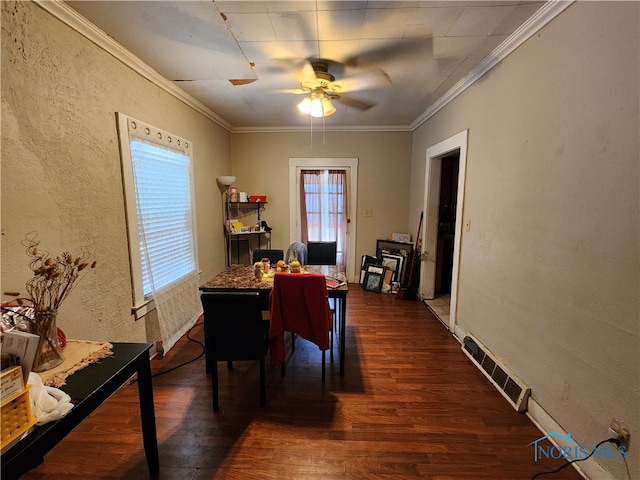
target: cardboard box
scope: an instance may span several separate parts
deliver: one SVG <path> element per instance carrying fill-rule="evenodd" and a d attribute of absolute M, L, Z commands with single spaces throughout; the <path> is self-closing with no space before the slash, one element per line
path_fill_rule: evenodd
<path fill-rule="evenodd" d="M 1 350 L 3 354 L 12 354 L 20 359 L 20 364 L 22 368 L 24 383 L 26 384 L 30 372 L 32 368 L 39 342 L 39 336 L 29 333 L 14 330 L 5 332 L 0 336 Z"/>
<path fill-rule="evenodd" d="M 3 370 L 0 375 L 0 401 L 3 402 L 8 398 L 22 391 L 24 388 L 23 374 L 21 366 L 17 365 L 17 366 L 10 367 Z"/>

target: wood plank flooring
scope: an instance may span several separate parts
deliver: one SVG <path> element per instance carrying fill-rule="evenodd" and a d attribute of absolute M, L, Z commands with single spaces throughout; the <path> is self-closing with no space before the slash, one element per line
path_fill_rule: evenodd
<path fill-rule="evenodd" d="M 399 480 L 530 479 L 536 472 L 554 470 L 564 463 L 560 460 L 534 461 L 533 447 L 527 445 L 543 435 L 524 414 L 517 413 L 460 351 L 460 345 L 422 302 L 398 300 L 393 296 L 362 291 L 358 285 L 351 285 L 348 297 L 346 376 L 339 377 L 337 359 L 327 366 L 326 384 L 321 383 L 320 353 L 314 345 L 298 339 L 295 353 L 287 359 L 287 371 L 284 379 L 277 368 L 267 367 L 267 407 L 259 407 L 258 363 L 236 362 L 231 372 L 220 362 L 220 411 L 213 412 L 210 377 L 205 373 L 204 357 L 154 379 L 154 387 L 161 473 L 153 478 L 178 480 L 247 479 Z M 46 456 L 42 465 L 23 476 L 24 480 L 61 479 L 69 480 L 149 478 L 142 446 L 137 389 L 136 385 L 125 385 Z M 201 345 L 183 337 L 166 357 L 151 361 L 155 374 L 199 356 Z M 570 466 L 559 473 L 541 478 L 566 479 L 583 478 Z M 202 341 L 202 326 L 195 326 L 190 333 L 192 339 Z"/>

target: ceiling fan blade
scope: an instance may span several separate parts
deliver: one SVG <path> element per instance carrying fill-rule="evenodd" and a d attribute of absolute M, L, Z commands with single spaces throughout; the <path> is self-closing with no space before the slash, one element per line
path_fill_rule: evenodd
<path fill-rule="evenodd" d="M 278 93 L 297 94 L 309 94 L 310 92 L 306 90 L 300 89 L 279 89 L 274 91 L 276 92 L 274 93 Z"/>
<path fill-rule="evenodd" d="M 312 65 L 308 60 L 304 60 L 304 62 L 301 66 L 297 74 L 296 78 L 302 85 L 306 82 L 314 82 L 317 77 L 314 69 Z"/>
<path fill-rule="evenodd" d="M 330 84 L 329 89 L 338 93 L 355 91 L 376 89 L 388 86 L 391 82 L 388 76 L 382 69 L 373 68 L 363 72 L 336 80 Z"/>
<path fill-rule="evenodd" d="M 272 63 L 285 70 L 291 72 L 298 83 L 301 84 L 305 82 L 312 82 L 316 80 L 316 74 L 311 63 L 306 59 L 289 57 L 285 58 L 279 58 L 272 60 Z"/>
<path fill-rule="evenodd" d="M 356 55 L 345 60 L 344 64 L 350 66 L 356 66 L 375 65 L 382 62 L 397 60 L 408 56 L 429 58 L 433 52 L 433 40 L 431 36 L 420 37 L 403 39 L 361 52 Z"/>
<path fill-rule="evenodd" d="M 376 105 L 376 102 L 369 102 L 361 100 L 345 95 L 341 95 L 338 97 L 331 97 L 331 99 L 341 103 L 350 107 L 352 107 L 363 111 L 367 110 Z"/>

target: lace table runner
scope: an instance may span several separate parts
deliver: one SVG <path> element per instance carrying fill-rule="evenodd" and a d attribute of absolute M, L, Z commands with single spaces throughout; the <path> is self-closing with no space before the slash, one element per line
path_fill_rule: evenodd
<path fill-rule="evenodd" d="M 67 377 L 89 365 L 96 362 L 101 359 L 112 355 L 112 345 L 107 342 L 98 342 L 78 340 L 68 340 L 65 348 L 63 352 L 65 359 L 63 363 L 52 369 L 38 373 L 45 385 L 55 387 L 59 387 L 65 384 Z"/>

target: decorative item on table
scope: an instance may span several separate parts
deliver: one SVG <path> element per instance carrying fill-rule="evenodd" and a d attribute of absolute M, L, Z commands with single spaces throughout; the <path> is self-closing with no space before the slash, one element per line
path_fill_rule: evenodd
<path fill-rule="evenodd" d="M 346 285 L 346 281 L 342 281 L 337 278 L 332 276 L 326 275 L 325 277 L 326 285 L 328 289 L 336 289 L 344 285 Z"/>
<path fill-rule="evenodd" d="M 248 193 L 246 192 L 238 192 L 238 201 L 241 202 L 248 202 Z"/>
<path fill-rule="evenodd" d="M 250 195 L 248 198 L 249 203 L 250 202 L 261 203 L 266 203 L 267 199 L 267 196 L 265 195 Z"/>
<path fill-rule="evenodd" d="M 56 257 L 52 257 L 48 251 L 41 251 L 38 247 L 40 243 L 35 233 L 29 233 L 23 242 L 26 247 L 27 254 L 31 259 L 28 265 L 34 274 L 26 283 L 26 295 L 16 292 L 5 292 L 5 294 L 14 297 L 13 302 L 18 305 L 30 305 L 33 309 L 33 316 L 28 320 L 29 332 L 39 336 L 39 341 L 32 368 L 33 372 L 40 372 L 48 370 L 64 362 L 63 348 L 60 340 L 64 339 L 64 335 L 59 335 L 57 324 L 58 310 L 62 303 L 73 290 L 81 276 L 96 266 L 96 261 L 90 262 L 91 256 L 86 247 L 82 247 L 82 254 L 77 256 L 72 255 L 68 252 L 64 252 Z"/>
<path fill-rule="evenodd" d="M 264 274 L 264 267 L 265 269 L 263 262 L 259 261 L 261 262 L 256 262 L 254 265 L 254 275 L 256 280 L 261 280 Z"/>
<path fill-rule="evenodd" d="M 301 273 L 301 265 L 299 261 L 297 260 L 293 260 L 290 264 L 291 273 Z"/>
<path fill-rule="evenodd" d="M 276 272 L 287 272 L 289 267 L 285 262 L 284 260 L 278 260 L 276 264 Z"/>
<path fill-rule="evenodd" d="M 229 192 L 230 190 L 230 202 L 235 203 L 238 201 L 237 190 L 237 188 L 233 186 L 231 186 Z"/>
<path fill-rule="evenodd" d="M 261 260 L 264 266 L 264 272 L 268 274 L 271 268 L 270 263 L 270 259 L 266 257 Z"/>

